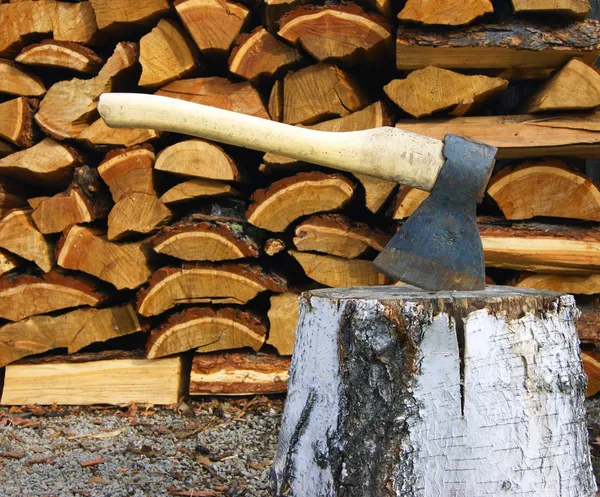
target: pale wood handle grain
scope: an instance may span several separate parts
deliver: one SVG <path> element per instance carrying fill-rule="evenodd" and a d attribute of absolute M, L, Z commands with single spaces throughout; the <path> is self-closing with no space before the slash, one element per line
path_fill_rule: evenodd
<path fill-rule="evenodd" d="M 340 170 L 373 176 L 429 191 L 431 190 L 445 161 L 442 154 L 443 142 L 396 128 L 382 127 L 364 131 L 344 132 L 324 132 L 289 125 L 168 97 L 140 94 L 116 93 L 101 94 L 98 109 L 107 126 L 122 128 L 146 128 L 180 133 L 260 151 L 270 152 Z"/>

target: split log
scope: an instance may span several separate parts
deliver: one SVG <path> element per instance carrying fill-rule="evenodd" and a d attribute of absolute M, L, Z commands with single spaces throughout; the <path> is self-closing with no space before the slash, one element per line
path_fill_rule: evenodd
<path fill-rule="evenodd" d="M 153 359 L 183 352 L 194 349 L 201 353 L 223 350 L 250 347 L 256 352 L 261 348 L 265 340 L 267 329 L 265 320 L 256 314 L 231 307 L 226 307 L 215 309 L 208 307 L 193 307 L 173 315 L 163 324 L 153 330 L 146 343 L 146 355 L 148 359 Z"/>
<path fill-rule="evenodd" d="M 7 366 L 1 400 L 1 405 L 21 405 L 29 403 L 34 399 L 36 405 L 86 405 L 109 404 L 117 405 L 140 404 L 165 405 L 176 404 L 186 392 L 188 380 L 189 362 L 186 368 L 186 360 L 180 356 L 155 360 L 147 360 L 140 354 L 117 351 L 108 351 L 94 354 L 79 354 L 67 356 L 54 356 L 35 362 L 30 359 L 23 359 L 18 363 Z"/>
<path fill-rule="evenodd" d="M 161 135 L 158 131 L 149 129 L 131 128 L 111 128 L 106 125 L 103 119 L 100 118 L 80 132 L 76 139 L 93 149 L 103 149 L 107 147 L 130 147 L 154 140 Z"/>
<path fill-rule="evenodd" d="M 504 159 L 555 156 L 569 156 L 583 158 L 600 158 L 600 111 L 589 114 L 566 114 L 544 117 L 529 115 L 494 116 L 474 117 L 462 117 L 447 119 L 438 119 L 419 122 L 412 120 L 401 120 L 397 122 L 396 127 L 434 138 L 442 139 L 448 133 L 456 134 L 487 143 L 499 148 L 497 159 Z"/>
<path fill-rule="evenodd" d="M 54 265 L 54 257 L 52 244 L 37 230 L 31 216 L 32 211 L 29 209 L 13 209 L 0 220 L 0 247 L 26 260 L 34 262 L 39 267 L 46 273 L 50 271 Z"/>
<path fill-rule="evenodd" d="M 135 333 L 143 329 L 132 305 L 128 304 L 122 306 L 103 309 L 98 309 L 89 307 L 78 309 L 56 316 L 33 316 L 15 323 L 10 323 L 0 327 L 0 366 L 3 367 L 24 357 L 41 353 L 58 348 L 67 348 L 69 353 L 73 353 L 93 343 L 104 342 L 110 339 Z"/>
<path fill-rule="evenodd" d="M 25 198 L 25 191 L 19 186 L 12 183 L 4 178 L 0 178 L 0 218 L 4 216 L 9 211 L 14 208 L 23 207 L 27 205 Z"/>
<path fill-rule="evenodd" d="M 314 165 L 298 160 L 272 153 L 266 153 L 263 157 L 263 163 L 259 167 L 259 171 L 268 175 L 281 174 L 286 175 L 301 172 L 308 172 L 318 170 L 319 166 Z"/>
<path fill-rule="evenodd" d="M 279 27 L 279 20 L 283 15 L 296 7 L 303 5 L 306 3 L 311 3 L 311 0 L 265 0 L 259 4 L 262 23 L 268 31 L 275 33 Z"/>
<path fill-rule="evenodd" d="M 529 288 L 546 291 L 582 295 L 591 295 L 600 293 L 600 275 L 596 274 L 588 275 L 543 274 L 528 274 L 520 276 L 512 285 L 519 288 Z"/>
<path fill-rule="evenodd" d="M 255 83 L 259 83 L 265 80 L 271 80 L 277 78 L 300 63 L 302 57 L 299 51 L 277 39 L 262 27 L 258 27 L 249 34 L 244 34 L 237 38 L 236 42 L 228 61 L 229 69 L 231 73 Z"/>
<path fill-rule="evenodd" d="M 46 93 L 46 89 L 43 82 L 38 78 L 29 74 L 18 65 L 8 60 L 0 59 L 0 93 L 4 93 L 12 95 L 34 97 L 40 97 Z"/>
<path fill-rule="evenodd" d="M 242 180 L 242 174 L 236 164 L 226 152 L 219 145 L 203 140 L 194 139 L 179 142 L 166 148 L 159 153 L 156 159 L 155 169 L 184 176 L 203 178 L 236 182 Z"/>
<path fill-rule="evenodd" d="M 273 256 L 284 251 L 286 249 L 286 245 L 284 241 L 280 239 L 276 238 L 271 238 L 265 241 L 264 250 L 265 254 L 269 256 Z"/>
<path fill-rule="evenodd" d="M 71 138 L 75 138 L 86 128 L 90 125 L 97 116 L 96 110 L 99 96 L 102 93 L 112 91 L 116 79 L 138 62 L 138 49 L 137 44 L 129 42 L 121 42 L 116 47 L 114 52 L 96 76 L 86 80 L 75 78 L 71 80 L 55 83 L 48 91 L 41 103 L 35 120 L 45 133 L 59 140 Z"/>
<path fill-rule="evenodd" d="M 33 144 L 34 133 L 33 128 L 33 117 L 39 103 L 36 99 L 19 97 L 0 104 L 0 137 L 1 137 L 21 148 L 31 147 Z"/>
<path fill-rule="evenodd" d="M 172 219 L 174 215 L 172 211 L 166 206 L 162 202 L 155 194 L 141 193 L 132 193 L 121 198 L 113 207 L 108 216 L 108 231 L 107 235 L 108 239 L 112 241 L 121 240 L 132 235 L 146 235 L 154 233 L 168 224 Z"/>
<path fill-rule="evenodd" d="M 210 77 L 206 78 L 198 78 L 174 81 L 161 88 L 156 94 L 216 107 L 223 109 L 268 119 L 270 118 L 258 92 L 253 88 L 249 82 L 234 83 L 225 78 L 217 77 Z"/>
<path fill-rule="evenodd" d="M 283 122 L 283 80 L 276 80 L 271 90 L 268 103 L 268 111 L 270 116 L 272 120 L 279 122 Z"/>
<path fill-rule="evenodd" d="M 25 47 L 15 58 L 16 62 L 27 65 L 70 70 L 86 74 L 97 74 L 103 63 L 103 59 L 98 56 L 94 51 L 77 43 L 52 40 L 43 40 L 42 42 Z"/>
<path fill-rule="evenodd" d="M 379 252 L 385 247 L 391 236 L 378 229 L 372 227 L 364 223 L 355 222 L 345 216 L 337 214 L 323 214 L 309 218 L 296 227 L 293 242 L 296 248 L 301 251 L 314 251 L 350 259 L 358 257 L 364 253 L 367 249 L 371 248 Z"/>
<path fill-rule="evenodd" d="M 258 230 L 246 224 L 218 221 L 205 221 L 192 219 L 181 221 L 163 229 L 152 238 L 152 247 L 156 253 L 170 256 L 187 261 L 214 261 L 231 260 L 251 257 L 255 259 L 259 255 L 261 235 Z"/>
<path fill-rule="evenodd" d="M 355 186 L 346 176 L 335 174 L 314 173 L 302 173 L 274 182 L 268 189 L 255 191 L 251 198 L 252 202 L 246 213 L 248 221 L 255 226 L 274 232 L 283 232 L 293 221 L 302 216 L 320 212 L 339 209 L 349 202 L 353 195 Z"/>
<path fill-rule="evenodd" d="M 110 198 L 100 180 L 97 170 L 88 166 L 79 166 L 75 171 L 72 183 L 67 190 L 52 197 L 36 197 L 28 200 L 33 209 L 32 218 L 38 230 L 43 234 L 58 233 L 75 224 L 86 223 L 105 217 L 111 207 Z"/>
<path fill-rule="evenodd" d="M 177 204 L 203 198 L 213 198 L 225 196 L 238 196 L 239 192 L 229 184 L 220 181 L 200 178 L 196 178 L 176 185 L 163 194 L 159 199 L 165 204 Z"/>
<path fill-rule="evenodd" d="M 337 288 L 344 287 L 363 286 L 384 285 L 389 282 L 386 276 L 375 271 L 371 261 L 355 259 L 349 259 L 337 257 L 329 255 L 320 255 L 311 253 L 292 251 L 289 252 L 301 266 L 307 276 L 311 279 L 326 286 Z"/>
<path fill-rule="evenodd" d="M 571 497 L 594 497 L 596 487 L 590 459 L 584 405 L 585 377 L 577 344 L 575 322 L 578 313 L 572 296 L 497 287 L 465 294 L 459 300 L 450 292 L 427 293 L 406 285 L 402 287 L 319 290 L 304 294 L 279 441 L 272 469 L 271 494 L 308 497 L 385 495 L 392 496 L 442 495 L 491 495 L 509 491 L 514 495 L 560 495 Z M 544 461 L 549 470 L 543 477 L 531 460 Z M 529 410 L 531 402 L 546 408 Z M 548 412 L 560 412 L 559 416 L 548 416 Z M 473 463 L 474 459 L 486 462 L 482 465 Z"/>
<path fill-rule="evenodd" d="M 56 189 L 62 189 L 66 188 L 72 177 L 75 167 L 83 162 L 81 156 L 72 148 L 57 142 L 50 138 L 46 138 L 32 147 L 12 154 L 0 159 L 0 175 L 18 180 L 38 186 L 44 186 Z"/>
<path fill-rule="evenodd" d="M 106 300 L 106 296 L 98 292 L 95 285 L 90 281 L 83 278 L 52 271 L 41 277 L 26 275 L 8 275 L 0 278 L 0 317 L 12 321 L 19 321 L 28 317 L 60 310 L 84 306 L 90 306 L 95 307 L 102 304 Z"/>
<path fill-rule="evenodd" d="M 0 24 L 3 28 L 0 32 L 0 57 L 14 57 L 18 51 L 36 38 L 52 34 L 55 40 L 87 43 L 91 43 L 97 31 L 95 15 L 90 3 L 85 1 L 75 3 L 59 2 L 41 0 L 39 1 L 24 1 L 0 6 Z"/>
<path fill-rule="evenodd" d="M 494 11 L 491 0 L 451 0 L 444 2 L 440 2 L 436 0 L 408 0 L 405 6 L 397 16 L 399 20 L 404 21 L 420 23 L 426 25 L 459 26 L 469 24 L 476 19 L 481 17 Z"/>
<path fill-rule="evenodd" d="M 355 77 L 348 73 L 330 64 L 320 63 L 286 75 L 284 79 L 284 95 L 283 122 L 290 124 L 303 124 L 310 125 L 324 120 L 348 115 L 365 107 L 368 103 L 367 98 Z"/>
<path fill-rule="evenodd" d="M 569 18 L 583 20 L 592 8 L 588 0 L 511 0 L 514 11 L 518 14 L 553 14 L 565 18 Z"/>
<path fill-rule="evenodd" d="M 504 168 L 492 178 L 488 186 L 488 193 L 496 202 L 506 218 L 510 220 L 526 219 L 538 216 L 543 216 L 600 221 L 600 190 L 595 183 L 578 170 L 569 168 L 566 163 L 556 159 L 547 159 L 537 162 L 525 162 L 517 166 Z"/>
<path fill-rule="evenodd" d="M 429 192 L 406 186 L 401 186 L 395 200 L 394 205 L 392 208 L 392 218 L 396 220 L 400 220 L 408 218 L 429 195 Z"/>
<path fill-rule="evenodd" d="M 286 289 L 286 281 L 279 275 L 272 273 L 267 273 L 260 266 L 254 265 L 231 263 L 220 264 L 202 263 L 185 263 L 178 267 L 164 267 L 154 272 L 147 287 L 138 292 L 138 312 L 145 316 L 157 315 L 177 305 L 186 303 L 195 304 L 201 303 L 224 304 L 245 304 L 263 291 L 282 292 Z"/>
<path fill-rule="evenodd" d="M 115 150 L 107 153 L 104 159 L 98 167 L 99 175 L 109 188 L 114 202 L 119 202 L 122 198 L 135 193 L 155 194 L 153 171 L 155 155 L 151 145 L 141 145 L 128 148 Z"/>
<path fill-rule="evenodd" d="M 562 68 L 553 75 L 529 100 L 522 111 L 526 113 L 551 112 L 589 110 L 600 106 L 600 70 L 577 59 L 572 59 Z"/>
<path fill-rule="evenodd" d="M 584 228 L 531 223 L 515 224 L 508 226 L 479 223 L 479 229 L 483 243 L 486 266 L 524 271 L 581 274 L 600 273 L 600 263 L 597 254 L 600 249 L 600 230 L 594 227 Z"/>
<path fill-rule="evenodd" d="M 589 350 L 582 350 L 581 355 L 583 366 L 587 379 L 586 396 L 590 397 L 597 394 L 600 390 L 600 353 Z"/>
<path fill-rule="evenodd" d="M 142 70 L 138 85 L 144 87 L 153 88 L 161 86 L 175 80 L 188 76 L 196 70 L 197 64 L 190 44 L 180 31 L 180 27 L 172 21 L 167 19 L 162 19 L 152 31 L 141 38 L 140 43 L 140 62 Z"/>
<path fill-rule="evenodd" d="M 244 6 L 226 1 L 210 0 L 175 0 L 175 8 L 178 15 L 203 55 L 210 59 L 221 59 L 226 57 L 234 41 L 240 33 L 250 23 L 250 11 Z"/>
<path fill-rule="evenodd" d="M 449 69 L 504 69 L 513 68 L 538 70 L 543 69 L 555 69 L 561 67 L 574 57 L 579 57 L 592 65 L 599 54 L 600 22 L 593 19 L 560 27 L 528 23 L 517 21 L 501 24 L 478 25 L 441 31 L 424 30 L 399 26 L 398 31 L 396 49 L 396 65 L 399 70 L 413 70 L 431 65 Z"/>
<path fill-rule="evenodd" d="M 385 62 L 393 52 L 392 28 L 380 16 L 368 14 L 355 4 L 346 4 L 341 6 L 301 6 L 287 13 L 279 21 L 280 27 L 278 35 L 296 46 L 300 46 L 318 61 L 349 66 L 357 66 L 365 63 L 374 65 Z"/>
<path fill-rule="evenodd" d="M 268 313 L 269 322 L 270 324 L 267 344 L 274 346 L 280 355 L 292 355 L 294 346 L 296 328 L 299 316 L 299 303 L 298 301 L 300 294 L 295 292 L 287 292 L 277 295 L 270 296 L 270 307 Z"/>
<path fill-rule="evenodd" d="M 415 117 L 419 118 L 443 111 L 449 111 L 450 115 L 458 117 L 469 113 L 489 99 L 501 95 L 508 85 L 508 81 L 500 78 L 494 78 L 478 75 L 469 76 L 432 66 L 412 72 L 404 79 L 396 79 L 387 84 L 384 88 L 386 95 L 403 110 Z"/>
<path fill-rule="evenodd" d="M 149 250 L 145 241 L 118 244 L 109 242 L 106 238 L 97 231 L 86 227 L 74 226 L 67 231 L 63 235 L 57 246 L 56 254 L 58 265 L 66 269 L 78 270 L 96 277 L 113 285 L 118 289 L 134 289 L 145 283 L 149 279 L 151 272 L 149 268 Z"/>
<path fill-rule="evenodd" d="M 155 20 L 168 13 L 170 9 L 168 0 L 145 0 L 143 3 L 135 0 L 121 0 L 117 6 L 110 0 L 90 0 L 96 19 L 98 27 L 101 30 L 117 34 L 123 29 L 130 29 L 133 27 L 146 27 L 152 24 Z"/>
<path fill-rule="evenodd" d="M 290 359 L 276 356 L 275 354 L 264 354 L 238 353 L 220 353 L 198 354 L 194 356 L 190 377 L 189 395 L 251 395 L 285 393 Z"/>
<path fill-rule="evenodd" d="M 0 250 L 0 276 L 6 275 L 14 270 L 20 266 L 20 262 L 18 258 L 7 252 L 1 249 Z"/>
<path fill-rule="evenodd" d="M 591 301 L 587 299 L 582 302 L 581 298 L 578 299 L 578 308 L 581 312 L 581 315 L 577 323 L 577 330 L 581 342 L 587 344 L 592 344 L 596 345 L 600 343 L 600 301 L 596 295 Z"/>
<path fill-rule="evenodd" d="M 1 140 L 0 141 L 0 158 L 4 157 L 11 154 L 15 152 L 15 149 L 9 144 Z"/>

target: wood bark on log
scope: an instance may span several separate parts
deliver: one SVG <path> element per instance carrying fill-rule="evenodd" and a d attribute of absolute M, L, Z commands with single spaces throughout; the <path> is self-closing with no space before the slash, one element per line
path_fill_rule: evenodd
<path fill-rule="evenodd" d="M 401 186 L 395 199 L 392 209 L 392 218 L 396 220 L 400 220 L 408 218 L 429 195 L 429 192 L 406 186 Z"/>
<path fill-rule="evenodd" d="M 33 123 L 33 117 L 37 109 L 39 102 L 35 99 L 19 97 L 0 104 L 0 137 L 16 145 L 21 148 L 32 147 L 34 136 Z"/>
<path fill-rule="evenodd" d="M 345 216 L 337 214 L 321 214 L 309 218 L 296 227 L 293 242 L 296 248 L 301 251 L 314 251 L 350 259 L 358 257 L 364 253 L 367 249 L 371 248 L 379 252 L 385 247 L 391 236 L 378 229 L 363 223 L 353 221 Z"/>
<path fill-rule="evenodd" d="M 523 109 L 524 113 L 554 112 L 590 110 L 600 106 L 600 70 L 577 59 L 572 59 L 563 67 L 559 70 L 543 85 L 530 98 Z"/>
<path fill-rule="evenodd" d="M 0 317 L 12 321 L 19 321 L 28 317 L 32 316 L 75 307 L 90 306 L 95 307 L 102 304 L 106 299 L 105 295 L 98 292 L 94 283 L 84 278 L 67 275 L 57 271 L 53 271 L 40 277 L 28 275 L 18 275 L 10 274 L 0 278 Z"/>
<path fill-rule="evenodd" d="M 103 63 L 103 59 L 98 56 L 94 51 L 77 43 L 63 41 L 49 40 L 44 40 L 39 43 L 33 44 L 26 47 L 15 57 L 15 61 L 25 65 L 45 67 L 60 69 L 66 69 L 86 74 L 97 74 Z"/>
<path fill-rule="evenodd" d="M 440 2 L 436 0 L 408 0 L 405 6 L 400 12 L 397 17 L 400 21 L 405 21 L 431 25 L 457 26 L 469 24 L 476 19 L 481 17 L 494 11 L 491 0 L 450 0 L 446 2 Z"/>
<path fill-rule="evenodd" d="M 260 12 L 262 23 L 269 32 L 276 33 L 279 27 L 279 20 L 283 15 L 296 7 L 309 3 L 312 3 L 312 0 L 265 0 L 260 4 Z"/>
<path fill-rule="evenodd" d="M 151 25 L 155 20 L 169 12 L 170 6 L 168 0 L 146 0 L 142 2 L 135 0 L 124 0 L 120 1 L 117 8 L 112 0 L 90 0 L 95 15 L 98 28 L 103 31 L 119 34 L 122 29 L 130 29 L 133 27 L 146 27 Z"/>
<path fill-rule="evenodd" d="M 0 57 L 13 57 L 26 45 L 42 35 L 52 34 L 55 40 L 88 43 L 92 42 L 98 28 L 93 10 L 88 0 L 75 3 L 40 0 L 35 2 L 29 1 L 0 5 L 0 24 L 3 28 L 0 32 Z"/>
<path fill-rule="evenodd" d="M 432 66 L 411 72 L 405 79 L 396 79 L 384 86 L 384 91 L 391 100 L 403 110 L 414 117 L 419 118 L 443 111 L 448 111 L 451 116 L 459 117 L 468 114 L 488 100 L 502 94 L 508 85 L 508 81 L 500 78 L 492 78 L 480 75 L 469 76 Z"/>
<path fill-rule="evenodd" d="M 600 353 L 589 350 L 582 350 L 581 355 L 583 366 L 587 379 L 586 396 L 590 397 L 596 394 L 600 391 Z"/>
<path fill-rule="evenodd" d="M 84 165 L 76 168 L 71 185 L 67 190 L 52 197 L 37 197 L 29 199 L 29 204 L 33 209 L 32 218 L 38 230 L 43 234 L 58 233 L 75 224 L 92 222 L 97 219 L 105 217 L 112 205 L 105 186 L 101 182 L 97 170 Z"/>
<path fill-rule="evenodd" d="M 152 238 L 152 247 L 156 253 L 170 256 L 187 261 L 219 261 L 258 257 L 260 249 L 261 234 L 251 226 L 240 223 L 217 221 L 205 221 L 193 220 L 183 220 L 163 229 Z"/>
<path fill-rule="evenodd" d="M 66 269 L 78 270 L 96 277 L 113 285 L 118 289 L 134 289 L 145 283 L 149 279 L 151 272 L 149 268 L 150 251 L 147 242 L 141 241 L 117 244 L 109 242 L 104 235 L 94 229 L 78 226 L 74 226 L 67 231 L 63 235 L 57 246 L 56 254 L 58 265 Z"/>
<path fill-rule="evenodd" d="M 10 323 L 0 327 L 0 365 L 3 367 L 24 357 L 41 353 L 58 348 L 67 348 L 69 353 L 74 353 L 90 344 L 106 341 L 110 339 L 135 333 L 144 330 L 131 303 L 121 306 L 102 309 L 88 307 L 74 310 L 57 316 L 33 316 L 15 323 Z"/>
<path fill-rule="evenodd" d="M 246 213 L 248 221 L 255 226 L 274 232 L 283 232 L 293 221 L 302 216 L 324 211 L 329 211 L 339 209 L 349 202 L 354 193 L 355 185 L 345 176 L 334 174 L 314 173 L 300 173 L 294 176 L 280 180 L 271 184 L 270 188 L 255 191 L 251 198 L 252 202 Z"/>
<path fill-rule="evenodd" d="M 388 278 L 374 269 L 371 261 L 355 259 L 348 259 L 329 255 L 325 255 L 294 251 L 290 250 L 289 252 L 296 260 L 309 278 L 323 285 L 335 288 L 344 287 L 382 285 L 389 283 Z"/>
<path fill-rule="evenodd" d="M 330 64 L 320 63 L 286 75 L 284 81 L 283 122 L 289 124 L 303 124 L 310 125 L 327 119 L 346 116 L 365 107 L 369 103 L 366 96 L 357 79 L 350 74 Z"/>
<path fill-rule="evenodd" d="M 538 290 L 581 295 L 592 295 L 600 293 L 600 275 L 596 274 L 584 275 L 548 274 L 526 274 L 520 276 L 512 285 L 519 288 L 530 288 Z"/>
<path fill-rule="evenodd" d="M 271 80 L 279 77 L 286 72 L 297 66 L 302 60 L 302 56 L 298 50 L 284 43 L 260 26 L 250 33 L 241 35 L 237 38 L 228 62 L 230 72 L 253 83 L 260 83 L 266 80 Z"/>
<path fill-rule="evenodd" d="M 396 123 L 396 127 L 441 140 L 448 133 L 456 134 L 480 141 L 499 148 L 497 159 L 503 159 L 554 156 L 566 156 L 584 158 L 600 158 L 600 111 L 588 114 L 565 114 L 547 116 L 523 115 L 468 117 L 429 120 L 421 122 L 413 120 L 401 120 Z"/>
<path fill-rule="evenodd" d="M 583 20 L 592 8 L 588 0 L 511 0 L 512 5 L 515 13 L 520 14 L 553 14 L 565 18 L 569 18 Z"/>
<path fill-rule="evenodd" d="M 264 249 L 265 254 L 269 256 L 273 256 L 284 251 L 286 249 L 286 245 L 284 241 L 280 239 L 276 238 L 270 238 L 265 242 Z"/>
<path fill-rule="evenodd" d="M 13 62 L 8 60 L 0 59 L 0 94 L 3 93 L 11 95 L 33 97 L 41 97 L 46 93 L 46 89 L 42 80 L 30 74 Z"/>
<path fill-rule="evenodd" d="M 111 128 L 106 125 L 103 119 L 100 118 L 81 131 L 76 139 L 89 147 L 96 150 L 103 150 L 109 147 L 130 147 L 154 140 L 160 136 L 160 132 L 151 129 L 131 128 Z"/>
<path fill-rule="evenodd" d="M 275 347 L 280 355 L 291 356 L 293 353 L 295 337 L 295 332 L 299 315 L 299 303 L 298 301 L 300 294 L 296 292 L 290 291 L 275 295 L 270 296 L 270 307 L 268 313 L 268 317 L 270 325 L 268 338 L 266 343 Z"/>
<path fill-rule="evenodd" d="M 39 232 L 34 223 L 31 215 L 32 211 L 29 209 L 20 209 L 13 209 L 0 220 L 0 247 L 26 260 L 34 262 L 41 269 L 47 273 L 53 268 L 55 261 L 52 244 Z"/>
<path fill-rule="evenodd" d="M 140 38 L 140 55 L 139 60 L 142 67 L 142 72 L 138 83 L 140 87 L 154 88 L 164 85 L 174 80 L 188 76 L 195 71 L 198 67 L 193 51 L 193 46 L 181 32 L 181 28 L 175 23 L 168 19 L 161 19 L 151 32 Z"/>
<path fill-rule="evenodd" d="M 250 22 L 250 11 L 244 6 L 226 1 L 210 0 L 175 0 L 175 8 L 182 22 L 195 42 L 203 56 L 214 60 L 225 59 L 234 41 Z"/>
<path fill-rule="evenodd" d="M 177 204 L 203 198 L 210 198 L 238 196 L 239 192 L 229 184 L 221 181 L 201 178 L 198 178 L 180 183 L 176 185 L 163 194 L 160 199 L 163 203 L 168 205 L 173 204 Z"/>
<path fill-rule="evenodd" d="M 487 192 L 496 202 L 506 218 L 510 220 L 518 220 L 541 216 L 600 221 L 600 189 L 593 181 L 578 170 L 570 168 L 562 161 L 555 159 L 547 159 L 535 162 L 525 162 L 517 166 L 504 168 L 491 179 Z"/>
<path fill-rule="evenodd" d="M 553 69 L 561 67 L 574 57 L 579 57 L 592 65 L 599 54 L 600 46 L 600 22 L 593 20 L 587 20 L 579 23 L 572 23 L 562 27 L 516 21 L 510 23 L 477 25 L 457 28 L 453 30 L 433 31 L 399 26 L 398 31 L 396 49 L 396 65 L 399 70 L 413 70 L 432 65 L 449 69 L 505 69 L 509 68 L 530 69 Z"/>
<path fill-rule="evenodd" d="M 98 100 L 101 93 L 112 91 L 117 78 L 137 63 L 139 50 L 136 43 L 128 42 L 120 42 L 116 47 L 114 52 L 96 76 L 86 80 L 76 78 L 66 81 L 60 81 L 52 86 L 46 94 L 35 117 L 37 123 L 45 133 L 59 140 L 71 138 L 75 138 L 95 120 Z"/>
<path fill-rule="evenodd" d="M 286 289 L 287 283 L 281 276 L 273 273 L 266 273 L 261 266 L 237 263 L 185 263 L 178 267 L 164 267 L 154 272 L 149 282 L 148 286 L 138 292 L 138 312 L 145 316 L 157 315 L 180 304 L 196 304 L 201 303 L 224 304 L 245 304 L 263 291 L 282 292 Z"/>
<path fill-rule="evenodd" d="M 207 78 L 195 78 L 175 81 L 166 85 L 156 92 L 156 94 L 211 106 L 263 118 L 269 119 L 268 113 L 258 92 L 247 82 L 234 83 L 223 77 L 209 77 Z"/>
<path fill-rule="evenodd" d="M 179 356 L 155 360 L 149 360 L 142 358 L 129 358 L 125 353 L 123 358 L 110 358 L 111 354 L 98 353 L 64 356 L 54 356 L 51 361 L 36 363 L 18 363 L 7 366 L 3 390 L 0 405 L 22 405 L 35 398 L 38 405 L 86 405 L 109 404 L 115 405 L 142 404 L 167 405 L 176 404 L 186 392 L 189 367 L 185 365 L 185 359 Z"/>
<path fill-rule="evenodd" d="M 513 224 L 508 226 L 480 223 L 478 225 L 482 240 L 486 266 L 524 271 L 541 272 L 583 274 L 600 273 L 600 268 L 597 252 L 600 248 L 600 230 L 594 226 L 587 228 L 530 223 Z"/>
<path fill-rule="evenodd" d="M 18 258 L 10 253 L 0 249 L 0 277 L 11 272 L 20 266 L 20 262 Z"/>
<path fill-rule="evenodd" d="M 283 122 L 283 80 L 276 80 L 272 88 L 269 96 L 268 105 L 268 111 L 270 116 L 272 120 L 279 122 Z"/>
<path fill-rule="evenodd" d="M 242 173 L 234 161 L 220 146 L 208 141 L 195 139 L 181 141 L 162 150 L 156 158 L 155 169 L 179 175 L 235 182 L 243 181 Z"/>
<path fill-rule="evenodd" d="M 578 346 L 575 323 L 578 314 L 573 296 L 497 287 L 478 292 L 437 292 L 433 295 L 409 286 L 393 287 L 320 290 L 304 293 L 279 442 L 272 469 L 271 494 L 308 497 L 335 496 L 379 496 L 498 495 L 509 490 L 514 495 L 595 496 L 596 487 L 589 452 L 584 403 L 585 379 Z M 530 461 L 543 459 L 551 470 L 543 477 Z M 547 408 L 530 410 L 531 402 Z M 546 412 L 560 412 L 560 416 L 548 416 Z M 503 422 L 496 421 L 500 410 Z"/>
<path fill-rule="evenodd" d="M 192 307 L 169 317 L 167 321 L 153 330 L 146 343 L 146 355 L 149 360 L 195 349 L 199 353 L 250 347 L 256 352 L 261 348 L 264 343 L 267 331 L 265 319 L 256 314 L 231 307 L 226 307 L 214 309 L 209 307 Z"/>
<path fill-rule="evenodd" d="M 393 52 L 392 28 L 378 15 L 368 14 L 355 4 L 346 4 L 341 6 L 301 6 L 285 14 L 279 21 L 280 28 L 278 34 L 282 38 L 305 50 L 316 60 L 350 67 L 365 64 L 385 63 Z"/>
<path fill-rule="evenodd" d="M 190 377 L 189 395 L 249 395 L 285 393 L 290 359 L 270 354 L 261 353 L 257 354 L 249 353 L 236 352 L 232 353 L 218 353 L 196 354 L 193 359 Z"/>
<path fill-rule="evenodd" d="M 57 142 L 50 138 L 46 138 L 32 147 L 19 151 L 0 159 L 0 175 L 35 185 L 48 187 L 58 190 L 66 188 L 71 180 L 75 167 L 82 163 L 82 158 L 74 149 Z"/>
<path fill-rule="evenodd" d="M 581 315 L 577 323 L 578 334 L 581 342 L 587 344 L 592 344 L 596 345 L 600 343 L 600 301 L 596 295 L 591 300 L 585 299 L 587 300 L 578 299 L 578 308 L 581 312 Z"/>

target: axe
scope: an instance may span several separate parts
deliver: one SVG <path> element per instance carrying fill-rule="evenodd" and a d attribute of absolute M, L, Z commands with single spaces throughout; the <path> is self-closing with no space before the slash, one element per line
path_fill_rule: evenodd
<path fill-rule="evenodd" d="M 494 166 L 497 149 L 489 145 L 450 134 L 441 141 L 391 127 L 348 132 L 327 132 L 298 127 L 168 97 L 125 93 L 105 93 L 100 96 L 98 109 L 107 126 L 121 128 L 147 128 L 180 133 L 264 152 L 270 152 L 335 169 L 377 177 L 432 192 L 429 196 L 403 225 L 373 263 L 376 269 L 390 277 L 426 290 L 479 290 L 485 287 L 483 248 L 476 221 L 476 204 L 481 201 Z"/>

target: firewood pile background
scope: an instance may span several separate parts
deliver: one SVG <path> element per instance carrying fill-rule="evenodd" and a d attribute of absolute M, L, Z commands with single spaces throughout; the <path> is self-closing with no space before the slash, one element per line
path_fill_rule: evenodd
<path fill-rule="evenodd" d="M 108 129 L 95 108 L 102 92 L 153 93 L 323 131 L 351 131 L 393 125 L 439 139 L 451 132 L 499 146 L 497 167 L 478 211 L 489 282 L 576 294 L 582 314 L 579 329 L 592 394 L 600 389 L 600 357 L 594 349 L 600 338 L 600 189 L 594 171 L 600 151 L 600 72 L 593 65 L 600 52 L 600 27 L 587 0 L 460 0 L 364 0 L 348 3 L 267 0 L 233 3 L 223 0 L 3 1 L 0 10 L 0 365 L 6 369 L 1 403 L 175 402 L 181 393 L 283 393 L 298 314 L 297 295 L 311 288 L 395 284 L 373 270 L 370 262 L 428 193 L 367 176 L 346 174 L 272 154 L 263 154 L 185 136 L 145 129 Z"/>

